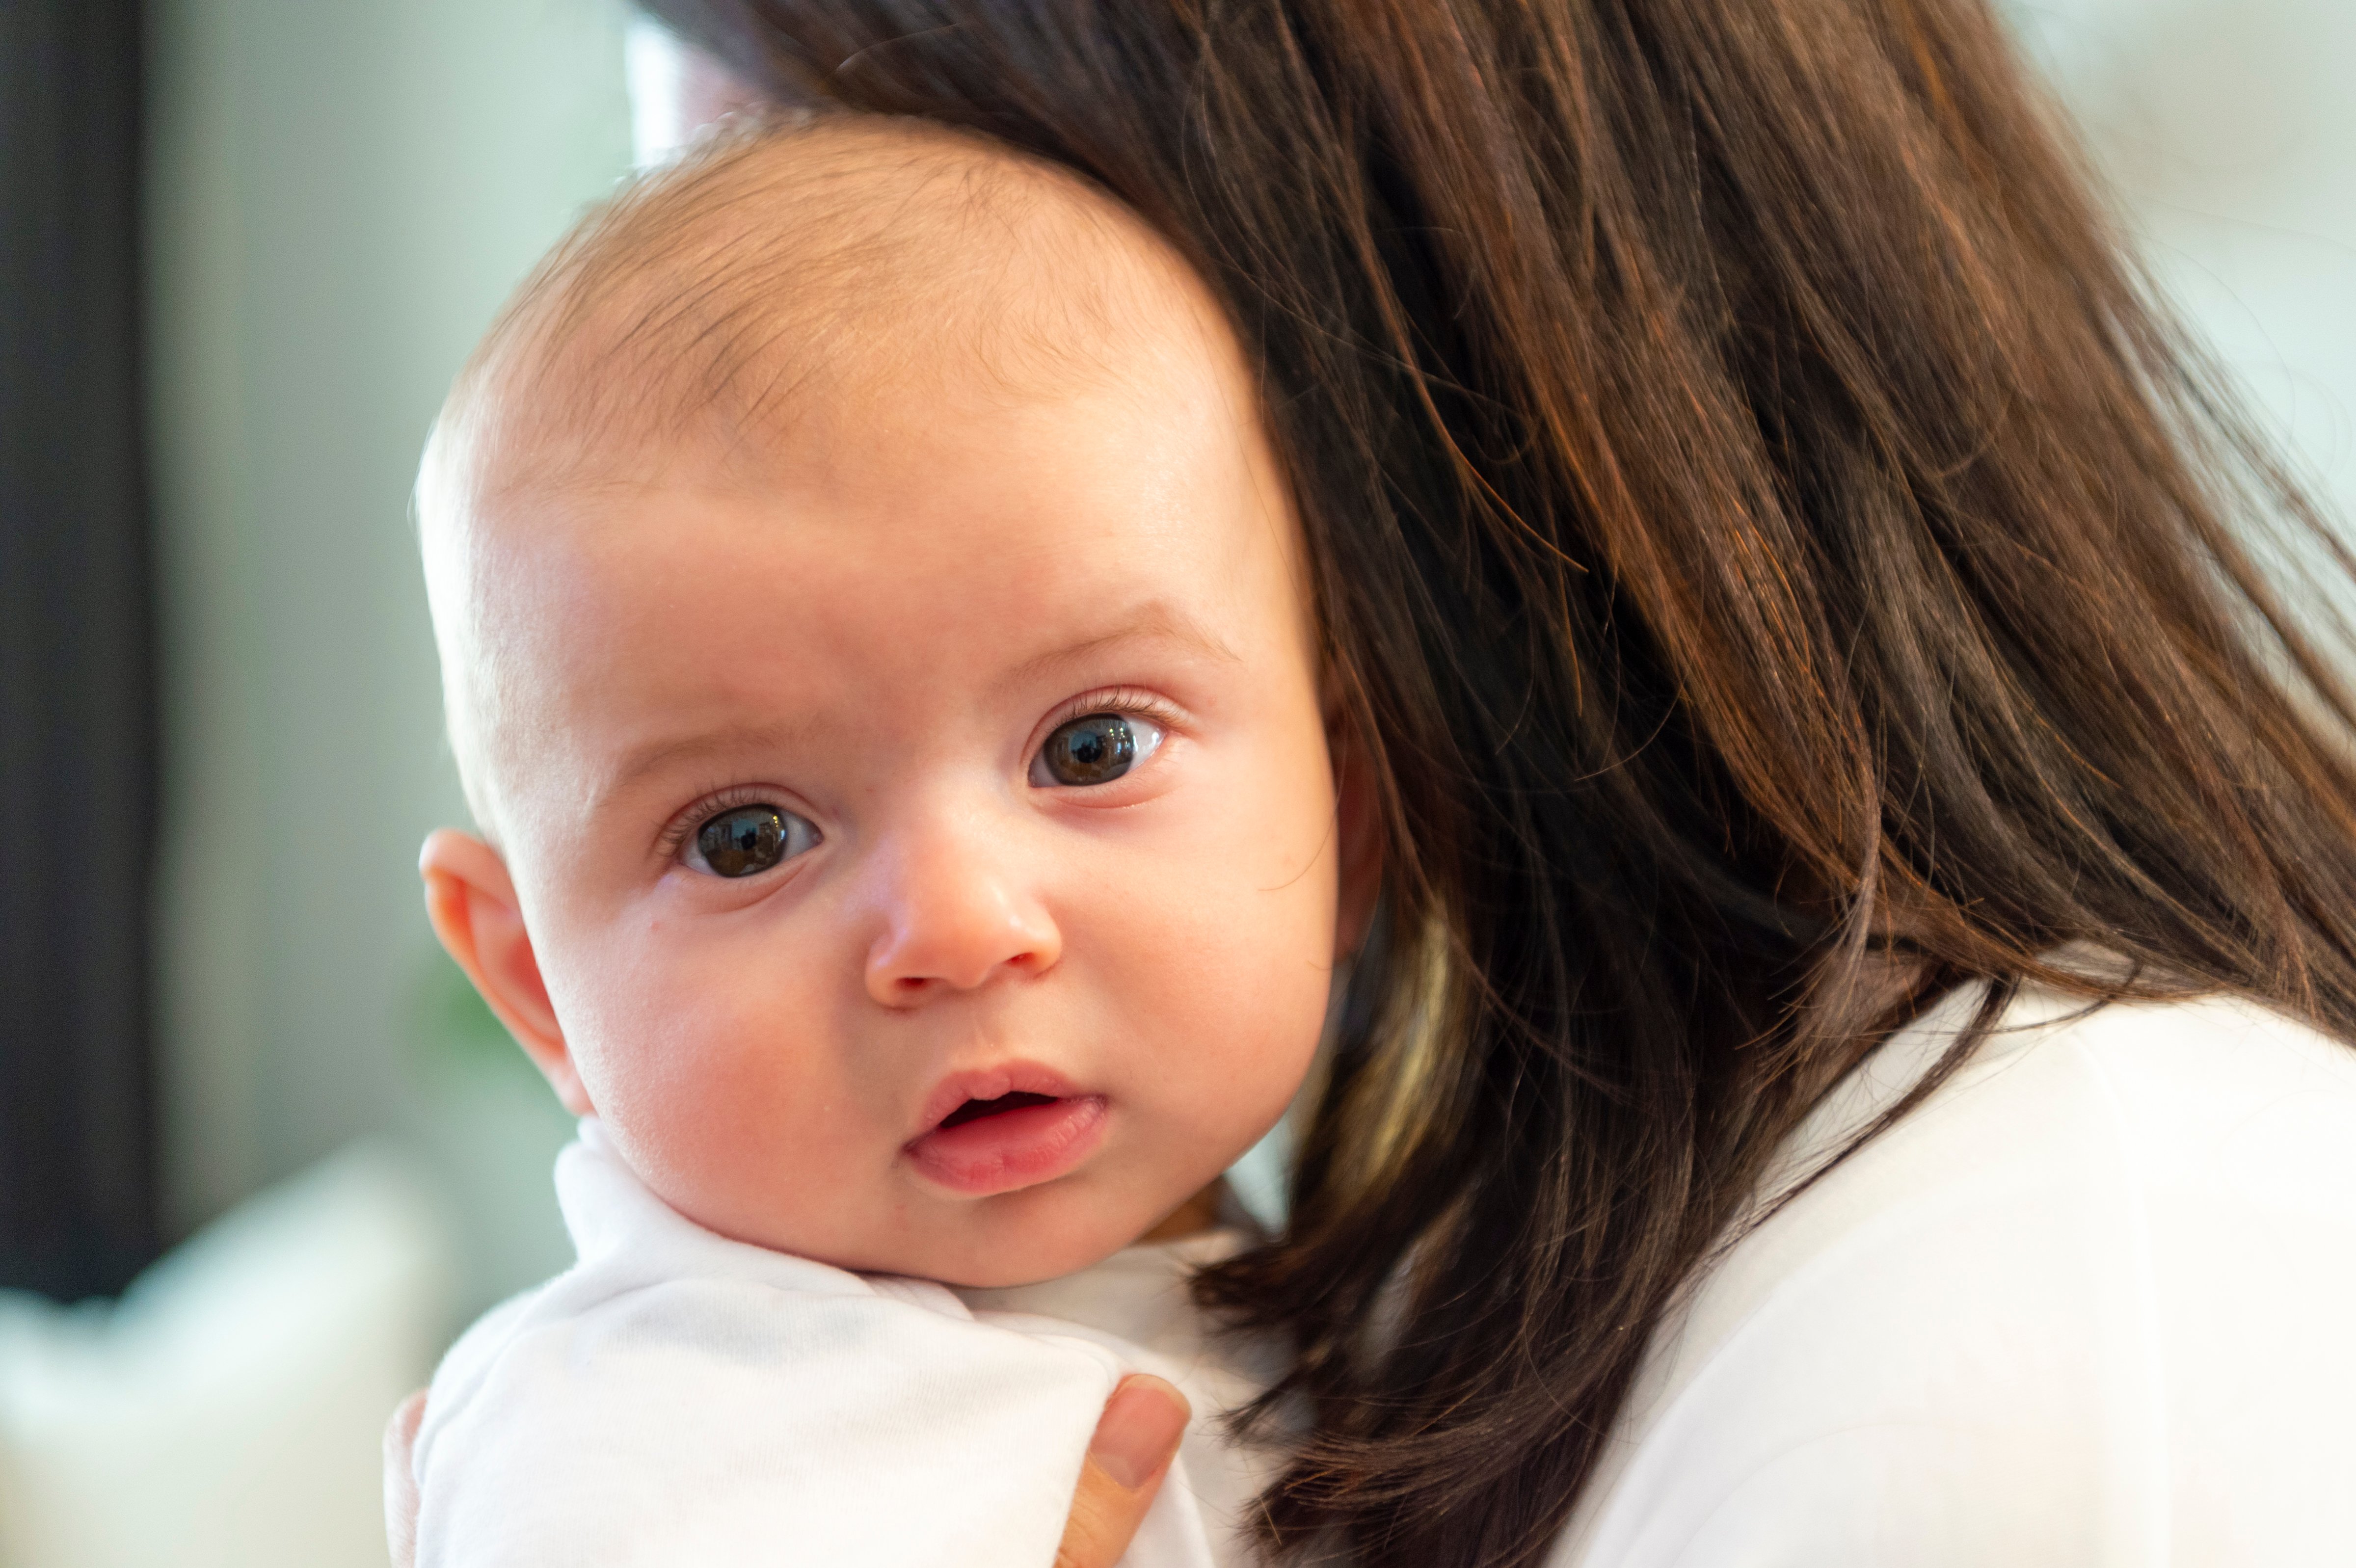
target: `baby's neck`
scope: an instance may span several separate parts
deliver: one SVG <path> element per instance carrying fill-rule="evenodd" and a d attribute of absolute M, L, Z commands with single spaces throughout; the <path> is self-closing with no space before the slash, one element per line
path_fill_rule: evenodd
<path fill-rule="evenodd" d="M 1199 1190 L 1139 1238 L 1140 1244 L 1173 1242 L 1195 1235 L 1215 1228 L 1226 1196 L 1225 1178 L 1218 1178 Z"/>

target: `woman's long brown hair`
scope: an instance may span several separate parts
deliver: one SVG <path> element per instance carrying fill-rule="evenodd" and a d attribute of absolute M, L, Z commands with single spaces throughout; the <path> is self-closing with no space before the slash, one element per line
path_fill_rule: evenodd
<path fill-rule="evenodd" d="M 2351 575 L 2328 534 L 2235 424 L 2120 251 L 2082 167 L 1982 0 L 659 0 L 651 8 L 776 97 L 970 126 L 1082 171 L 1159 227 L 1217 288 L 1265 375 L 1267 416 L 1295 481 L 1334 658 L 1388 813 L 1383 915 L 1354 976 L 1341 1049 L 1301 1157 L 1289 1232 L 1200 1282 L 1207 1299 L 1292 1338 L 1296 1457 L 1266 1499 L 1270 1541 L 1403 1568 L 1534 1563 L 1567 1519 L 1654 1325 L 1749 1199 L 1769 1155 L 1830 1082 L 1933 993 L 1963 978 L 2040 979 L 2097 996 L 2229 988 L 2356 1037 L 2356 798 L 2348 695 L 2276 582 Z M 2122 956 L 2126 977 L 2102 985 L 2051 963 L 2073 942 Z"/>

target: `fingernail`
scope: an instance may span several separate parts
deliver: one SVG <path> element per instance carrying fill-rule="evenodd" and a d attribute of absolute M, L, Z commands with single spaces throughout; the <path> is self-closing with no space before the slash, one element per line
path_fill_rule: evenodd
<path fill-rule="evenodd" d="M 1159 1473 L 1173 1455 L 1191 1412 L 1183 1393 L 1163 1380 L 1139 1374 L 1124 1381 L 1111 1398 L 1092 1438 L 1088 1455 L 1119 1486 L 1133 1491 Z"/>

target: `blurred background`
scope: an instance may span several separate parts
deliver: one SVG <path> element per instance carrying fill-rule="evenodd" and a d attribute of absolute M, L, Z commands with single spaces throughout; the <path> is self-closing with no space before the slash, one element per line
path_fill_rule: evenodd
<path fill-rule="evenodd" d="M 661 145 L 666 106 L 648 98 L 664 40 L 613 0 L 0 0 L 0 1568 L 381 1563 L 375 1444 L 383 1417 L 468 1316 L 568 1261 L 547 1174 L 568 1123 L 431 941 L 413 865 L 427 829 L 466 820 L 440 729 L 437 676 L 406 508 L 418 447 L 448 381 L 507 292 L 577 212 Z M 2308 478 L 2344 518 L 2356 509 L 2356 9 L 2347 0 L 2054 0 L 2006 12 L 2085 132 L 2151 264 Z"/>

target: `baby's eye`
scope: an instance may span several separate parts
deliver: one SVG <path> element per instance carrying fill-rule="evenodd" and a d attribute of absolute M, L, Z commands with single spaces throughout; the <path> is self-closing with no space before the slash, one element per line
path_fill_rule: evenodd
<path fill-rule="evenodd" d="M 1162 740 L 1162 727 L 1138 714 L 1098 713 L 1076 718 L 1058 726 L 1047 738 L 1031 767 L 1028 782 L 1042 787 L 1098 785 L 1117 780 L 1151 754 Z"/>
<path fill-rule="evenodd" d="M 698 829 L 691 841 L 689 863 L 723 878 L 741 878 L 758 874 L 808 850 L 819 841 L 815 826 L 795 813 L 763 804 L 733 808 L 715 815 Z"/>

